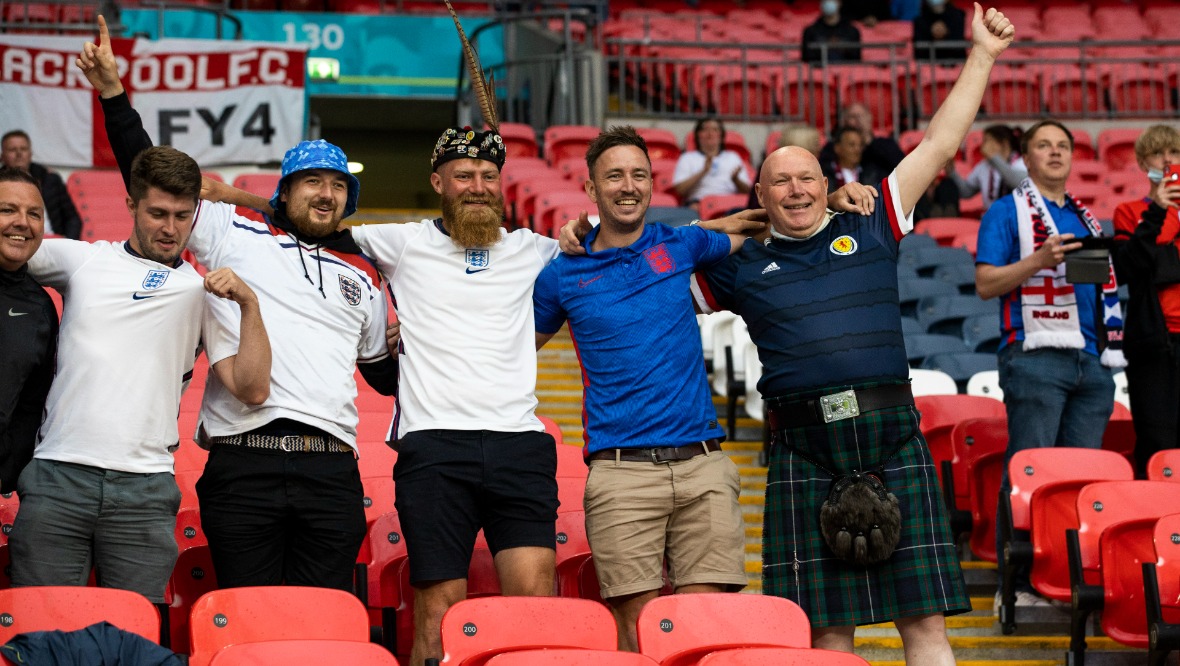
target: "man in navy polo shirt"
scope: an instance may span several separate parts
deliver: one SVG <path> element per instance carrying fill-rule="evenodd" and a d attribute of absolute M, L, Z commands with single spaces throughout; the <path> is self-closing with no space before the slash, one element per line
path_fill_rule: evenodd
<path fill-rule="evenodd" d="M 568 318 L 585 376 L 585 442 L 590 470 L 585 495 L 586 526 L 603 595 L 619 623 L 619 648 L 636 651 L 635 624 L 640 608 L 662 588 L 663 555 L 666 551 L 676 592 L 720 592 L 745 586 L 743 524 L 738 499 L 740 484 L 737 467 L 719 450 L 722 434 L 711 399 L 688 284 L 692 271 L 723 259 L 744 240 L 692 226 L 677 228 L 644 224 L 652 188 L 650 161 L 643 139 L 631 127 L 615 127 L 599 135 L 589 146 L 587 194 L 597 203 L 602 223 L 585 238 L 586 255 L 560 255 L 539 275 L 534 293 L 538 347 L 549 340 Z"/>
<path fill-rule="evenodd" d="M 993 63 L 1013 40 L 1014 29 L 1001 12 L 974 5 L 973 48 L 954 87 L 931 120 L 923 140 L 880 185 L 881 202 L 870 216 L 836 215 L 826 210 L 826 183 L 817 160 L 804 150 L 790 146 L 772 153 L 764 163 L 756 189 L 771 221 L 772 240 L 765 244 L 748 241 L 738 253 L 698 277 L 701 310 L 730 309 L 745 318 L 765 371 L 757 387 L 766 400 L 774 440 L 767 489 L 763 549 L 763 592 L 792 599 L 809 615 L 814 647 L 852 652 L 856 625 L 894 621 L 902 637 L 907 663 L 954 665 L 955 659 L 946 635 L 944 614 L 970 611 L 954 542 L 950 537 L 932 462 L 920 430 L 910 387 L 898 303 L 896 268 L 899 241 L 912 230 L 913 207 L 963 140 L 980 105 Z M 834 477 L 857 471 L 878 478 L 900 504 L 899 541 L 870 559 L 852 552 L 840 557 L 846 543 L 865 539 L 873 548 L 880 524 L 847 525 L 848 537 L 821 535 L 820 514 Z"/>

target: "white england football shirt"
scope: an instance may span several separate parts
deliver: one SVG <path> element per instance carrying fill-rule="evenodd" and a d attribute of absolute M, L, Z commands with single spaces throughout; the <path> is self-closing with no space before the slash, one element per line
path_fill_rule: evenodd
<path fill-rule="evenodd" d="M 169 449 L 178 443 L 177 418 L 183 382 L 192 374 L 206 300 L 219 300 L 204 291 L 203 280 L 187 262 L 173 268 L 130 254 L 123 243 L 89 243 L 63 239 L 46 239 L 29 263 L 30 273 L 42 284 L 60 290 L 64 298 L 56 371 L 47 402 L 46 415 L 34 454 L 36 458 L 67 462 L 132 473 L 156 473 L 173 471 L 173 457 Z"/>
<path fill-rule="evenodd" d="M 373 257 L 390 283 L 401 328 L 400 381 L 393 431 L 398 437 L 420 429 L 489 430 L 512 432 L 544 430 L 535 415 L 536 355 L 532 293 L 538 273 L 559 253 L 557 241 L 523 230 L 501 233 L 501 241 L 490 248 L 458 248 L 433 220 L 420 223 L 368 225 L 353 228 L 353 237 L 366 254 Z"/>
<path fill-rule="evenodd" d="M 388 355 L 385 339 L 388 312 L 376 267 L 361 255 L 341 253 L 298 242 L 279 228 L 238 215 L 233 206 L 203 201 L 188 244 L 200 263 L 212 268 L 229 266 L 256 292 L 272 348 L 271 392 L 264 404 L 250 407 L 237 400 L 211 372 L 208 379 L 199 419 L 208 437 L 244 433 L 284 417 L 319 429 L 355 446 L 357 423 L 355 369 L 357 361 L 376 361 Z M 205 338 L 206 353 L 211 365 L 237 352 L 240 329 L 239 308 L 226 300 L 211 307 L 212 316 L 223 325 L 221 334 Z"/>

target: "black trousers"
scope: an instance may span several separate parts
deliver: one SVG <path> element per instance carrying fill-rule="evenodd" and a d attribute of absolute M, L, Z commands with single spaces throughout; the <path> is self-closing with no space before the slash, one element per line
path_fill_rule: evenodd
<path fill-rule="evenodd" d="M 213 447 L 197 487 L 202 524 L 207 536 L 219 586 L 228 587 L 287 584 L 333 588 L 352 591 L 353 569 L 366 529 L 363 505 L 363 489 L 355 457 L 350 453 L 293 453 L 222 445 Z"/>
<path fill-rule="evenodd" d="M 1142 354 L 1128 355 L 1127 380 L 1136 439 L 1135 454 L 1137 475 L 1144 476 L 1149 458 L 1155 453 L 1163 449 L 1180 448 L 1180 334 L 1170 334 L 1171 351 L 1162 350 L 1154 355 Z"/>

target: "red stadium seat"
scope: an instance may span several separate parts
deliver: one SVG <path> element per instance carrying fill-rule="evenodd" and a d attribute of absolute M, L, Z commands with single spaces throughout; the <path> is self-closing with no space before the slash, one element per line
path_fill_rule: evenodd
<path fill-rule="evenodd" d="M 598 127 L 571 125 L 552 125 L 544 133 L 544 148 L 545 158 L 551 165 L 555 165 L 563 159 L 573 157 L 579 157 L 584 159 L 586 150 L 592 140 L 602 132 Z"/>
<path fill-rule="evenodd" d="M 750 647 L 783 647 L 806 648 L 811 644 L 810 624 L 802 610 L 790 600 L 769 596 L 719 593 L 715 594 L 680 594 L 658 597 L 647 603 L 641 611 L 637 623 L 639 652 L 656 660 L 663 666 L 683 666 L 696 663 L 706 655 L 719 650 Z"/>
<path fill-rule="evenodd" d="M 1180 485 L 1149 481 L 1111 481 L 1090 484 L 1080 491 L 1077 498 L 1078 529 L 1067 531 L 1070 579 L 1073 604 L 1071 622 L 1071 646 L 1076 646 L 1070 653 L 1072 663 L 1084 663 L 1085 625 L 1091 612 L 1103 609 L 1105 600 L 1104 585 L 1105 566 L 1102 559 L 1101 538 L 1108 527 L 1126 520 L 1167 515 L 1180 505 Z"/>
<path fill-rule="evenodd" d="M 536 198 L 533 219 L 533 230 L 538 234 L 556 237 L 559 230 L 570 219 L 574 219 L 584 210 L 591 215 L 598 215 L 597 206 L 592 202 L 584 191 L 572 190 L 561 190 L 539 194 Z"/>
<path fill-rule="evenodd" d="M 195 505 L 187 507 L 183 506 L 178 513 L 175 533 L 179 551 L 178 558 L 168 582 L 165 599 L 168 604 L 169 624 L 169 646 L 173 651 L 187 653 L 189 649 L 189 618 L 192 605 L 201 595 L 217 588 L 216 578 L 206 537 L 201 527 L 199 509 Z"/>
<path fill-rule="evenodd" d="M 1119 116 L 1154 117 L 1171 115 L 1173 110 L 1172 93 L 1167 74 L 1163 69 L 1138 65 L 1119 66 L 1109 74 L 1109 87 L 1113 112 Z"/>
<path fill-rule="evenodd" d="M 1100 183 L 1109 172 L 1109 168 L 1102 161 L 1081 159 L 1075 156 L 1072 161 L 1070 174 L 1067 188 L 1071 187 L 1075 184 L 1080 183 L 1086 183 L 1091 184 Z"/>
<path fill-rule="evenodd" d="M 1006 411 L 1003 403 L 987 397 L 957 394 L 955 395 L 936 395 L 915 397 L 915 405 L 921 416 L 920 429 L 927 442 L 935 468 L 941 474 L 942 462 L 952 460 L 951 434 L 955 424 L 964 419 L 971 418 L 1006 418 Z"/>
<path fill-rule="evenodd" d="M 1094 160 L 1098 158 L 1098 154 L 1093 139 L 1087 130 L 1079 128 L 1074 128 L 1070 130 L 1074 140 L 1074 147 L 1073 158 L 1080 160 Z"/>
<path fill-rule="evenodd" d="M 367 525 L 371 526 L 380 516 L 395 510 L 395 486 L 392 476 L 392 469 L 382 474 L 361 479 L 364 491 L 363 502 Z"/>
<path fill-rule="evenodd" d="M 616 652 L 600 650 L 560 649 L 529 650 L 501 653 L 486 662 L 488 666 L 550 666 L 555 663 L 564 666 L 657 666 L 657 662 L 641 654 L 626 652 Z"/>
<path fill-rule="evenodd" d="M 1146 605 L 1144 598 L 1145 590 L 1142 567 L 1144 563 L 1154 563 L 1156 559 L 1153 539 L 1155 526 L 1160 516 L 1155 515 L 1125 520 L 1108 526 L 1101 534 L 1099 546 L 1103 572 L 1104 601 L 1101 618 L 1101 625 L 1106 635 L 1122 644 L 1138 648 L 1148 648 Z"/>
<path fill-rule="evenodd" d="M 534 179 L 523 182 L 516 188 L 517 200 L 515 205 L 518 224 L 536 223 L 535 219 L 537 199 L 541 196 L 559 191 L 575 193 L 579 194 L 586 199 L 587 205 L 591 203 L 582 188 L 561 176 L 554 179 Z"/>
<path fill-rule="evenodd" d="M 1136 438 L 1132 420 L 1129 416 L 1121 418 L 1117 415 L 1113 415 L 1108 422 L 1103 436 L 1102 449 L 1120 454 L 1134 465 L 1135 461 L 1134 453 Z"/>
<path fill-rule="evenodd" d="M 462 600 L 450 608 L 443 617 L 441 630 L 444 655 L 441 663 L 459 666 L 480 666 L 498 654 L 519 650 L 532 650 L 548 648 L 578 648 L 609 651 L 616 649 L 617 634 L 613 617 L 604 606 L 584 600 L 547 597 L 498 597 Z"/>
<path fill-rule="evenodd" d="M 868 666 L 869 662 L 852 653 L 810 648 L 745 648 L 724 650 L 709 654 L 699 661 L 699 666 L 764 666 L 771 664 L 778 666 Z"/>
<path fill-rule="evenodd" d="M 579 572 L 582 564 L 591 557 L 585 526 L 585 514 L 579 510 L 558 514 L 556 525 L 556 582 L 558 595 L 564 597 L 579 598 Z"/>
<path fill-rule="evenodd" d="M 1134 144 L 1142 130 L 1135 128 L 1110 128 L 1099 133 L 1097 140 L 1097 145 L 1099 156 L 1111 169 L 1116 171 L 1135 167 Z"/>
<path fill-rule="evenodd" d="M 539 154 L 536 132 L 529 124 L 502 122 L 498 126 L 506 148 L 508 157 L 512 160 L 523 158 L 536 158 Z"/>
<path fill-rule="evenodd" d="M 403 597 L 401 586 L 403 575 L 402 569 L 407 565 L 407 553 L 404 536 L 396 511 L 381 515 L 370 527 L 368 533 L 369 559 L 364 568 L 364 578 L 367 607 L 380 613 L 384 635 L 383 642 L 386 647 L 393 649 L 398 645 L 396 616 Z"/>
<path fill-rule="evenodd" d="M 800 64 L 784 67 L 776 81 L 776 89 L 781 95 L 778 104 L 787 118 L 814 126 L 823 134 L 835 125 L 838 89 L 832 76 L 825 73 L 822 68 L 813 68 L 807 65 Z"/>
<path fill-rule="evenodd" d="M 969 545 L 971 552 L 981 560 L 997 561 L 996 542 L 997 501 L 1006 451 L 991 451 L 977 453 L 967 461 L 968 501 L 971 518 Z"/>
<path fill-rule="evenodd" d="M 942 477 L 947 492 L 948 508 L 960 511 L 971 511 L 971 477 L 968 469 L 974 461 L 987 454 L 998 454 L 1003 455 L 1006 451 L 1008 436 L 1006 418 L 991 417 L 963 419 L 952 428 L 951 437 L 952 456 L 950 461 L 944 462 Z M 992 493 L 994 499 L 998 494 Z M 990 513 L 994 516 L 994 508 Z M 992 533 L 994 538 L 994 523 Z"/>
<path fill-rule="evenodd" d="M 950 246 L 954 238 L 964 233 L 977 233 L 981 222 L 977 219 L 956 217 L 933 217 L 922 220 L 915 225 L 914 232 L 931 236 L 941 245 Z"/>
<path fill-rule="evenodd" d="M 830 66 L 838 77 L 841 103 L 845 106 L 853 102 L 859 102 L 870 110 L 874 123 L 873 130 L 892 132 L 896 123 L 893 101 L 899 94 L 897 77 L 886 67 L 867 65 L 845 65 L 835 64 Z"/>
<path fill-rule="evenodd" d="M 736 152 L 746 164 L 750 164 L 750 153 L 743 135 L 736 130 L 727 128 L 725 133 L 724 148 Z M 686 150 L 696 150 L 695 138 L 692 132 L 689 132 L 685 139 L 686 146 Z"/>
<path fill-rule="evenodd" d="M 19 510 L 19 502 L 15 495 L 10 499 L 4 501 L 0 506 L 0 545 L 7 545 L 8 540 L 17 514 Z"/>
<path fill-rule="evenodd" d="M 558 494 L 559 504 L 558 513 L 579 512 L 583 510 L 583 501 L 586 482 L 586 476 L 566 476 L 558 478 Z"/>
<path fill-rule="evenodd" d="M 1153 454 L 1149 460 L 1146 471 L 1148 480 L 1161 481 L 1180 482 L 1180 449 L 1164 449 Z"/>
<path fill-rule="evenodd" d="M 552 419 L 548 417 L 537 414 L 537 418 L 541 421 L 545 428 L 545 432 L 553 437 L 557 445 L 560 446 L 563 444 L 563 434 L 560 426 Z M 560 454 L 559 456 L 559 470 L 560 468 Z"/>
<path fill-rule="evenodd" d="M 1104 184 L 1123 200 L 1137 199 L 1136 195 L 1145 195 L 1147 191 L 1145 184 L 1145 175 L 1136 169 L 1135 171 L 1108 171 L 1104 178 Z"/>
<path fill-rule="evenodd" d="M 1051 598 L 1068 599 L 1068 583 L 1063 530 L 1077 525 L 1075 499 L 1079 490 L 1088 483 L 1109 480 L 1129 480 L 1134 477 L 1130 464 L 1121 455 L 1101 450 L 1056 447 L 1023 450 L 1016 453 L 1008 465 L 1011 493 L 1001 496 L 996 515 L 1004 550 L 1009 558 L 1002 584 L 1001 628 L 1006 635 L 1015 631 L 1014 582 L 1010 575 L 1018 565 L 1031 563 L 1030 581 L 1038 591 Z M 1013 530 L 1030 531 L 1029 543 L 1017 540 Z"/>
<path fill-rule="evenodd" d="M 1143 568 L 1144 590 L 1148 629 L 1150 640 L 1147 664 L 1151 666 L 1163 666 L 1169 653 L 1180 647 L 1180 514 L 1170 514 L 1159 518 L 1152 533 L 1156 558 L 1154 563 L 1144 563 Z"/>
<path fill-rule="evenodd" d="M 159 641 L 159 615 L 156 608 L 148 599 L 134 592 L 110 588 L 84 587 L 22 587 L 0 590 L 0 614 L 6 621 L 0 624 L 0 644 L 8 643 L 16 634 L 51 630 L 74 631 L 104 620 L 125 631 L 136 634 L 154 642 Z"/>
<path fill-rule="evenodd" d="M 1088 4 L 1075 4 L 1046 7 L 1042 13 L 1042 26 L 1051 26 L 1054 36 L 1054 40 L 1067 41 L 1076 41 L 1086 39 L 1093 39 L 1098 36 L 1090 16 L 1090 9 Z"/>
<path fill-rule="evenodd" d="M 980 112 L 990 117 L 1004 116 L 1035 117 L 1042 113 L 1042 105 L 1040 93 L 1040 84 L 1036 76 L 1020 65 L 1007 65 L 1000 63 L 993 70 L 982 103 Z"/>
<path fill-rule="evenodd" d="M 322 639 L 318 640 L 296 640 L 266 641 L 226 646 L 214 656 L 210 666 L 272 666 L 276 664 L 313 663 L 324 664 L 328 663 L 347 664 L 351 666 L 399 666 L 396 658 L 381 646 L 370 643 Z"/>
<path fill-rule="evenodd" d="M 274 173 L 245 173 L 237 176 L 233 182 L 233 186 L 238 189 L 242 190 L 270 199 L 276 190 L 280 180 L 280 174 Z"/>
<path fill-rule="evenodd" d="M 666 129 L 638 127 L 637 131 L 644 139 L 647 146 L 649 157 L 652 161 L 668 159 L 673 160 L 678 159 L 681 152 L 678 141 L 674 133 Z"/>
<path fill-rule="evenodd" d="M 906 130 L 900 134 L 899 144 L 903 151 L 907 154 L 917 147 L 924 137 L 924 130 Z"/>
<path fill-rule="evenodd" d="M 565 178 L 578 187 L 583 187 L 585 182 L 590 178 L 588 166 L 584 157 L 569 157 L 562 160 L 554 166 Z"/>
<path fill-rule="evenodd" d="M 557 479 L 565 478 L 584 479 L 588 476 L 588 468 L 584 459 L 582 446 L 557 444 Z"/>
<path fill-rule="evenodd" d="M 706 70 L 706 84 L 712 92 L 714 105 L 718 113 L 728 116 L 767 116 L 775 113 L 775 92 L 777 88 L 773 75 L 768 69 L 752 66 L 741 68 L 734 66 L 718 65 Z"/>
<path fill-rule="evenodd" d="M 192 651 L 189 661 L 190 666 L 207 666 L 219 650 L 227 646 L 262 641 L 301 639 L 324 639 L 353 641 L 367 643 L 369 639 L 368 618 L 364 607 L 355 596 L 339 590 L 293 586 L 247 587 L 218 590 L 207 593 L 194 604 L 191 617 L 190 640 Z"/>

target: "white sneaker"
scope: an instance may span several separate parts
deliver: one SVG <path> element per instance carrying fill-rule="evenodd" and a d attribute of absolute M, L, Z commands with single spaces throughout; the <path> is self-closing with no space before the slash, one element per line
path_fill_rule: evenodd
<path fill-rule="evenodd" d="M 1051 606 L 1050 601 L 1032 592 L 1022 590 L 1015 593 L 1015 607 L 1047 607 Z"/>
<path fill-rule="evenodd" d="M 1000 608 L 1002 604 L 1002 597 L 1001 592 L 997 591 L 994 598 L 993 607 L 993 614 L 997 616 L 999 615 Z"/>

